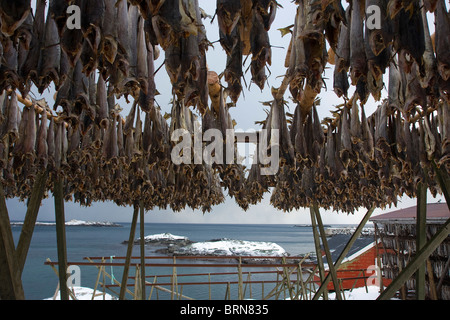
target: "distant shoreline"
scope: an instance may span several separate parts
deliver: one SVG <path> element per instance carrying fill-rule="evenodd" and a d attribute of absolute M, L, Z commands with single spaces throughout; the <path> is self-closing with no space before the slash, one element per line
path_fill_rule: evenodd
<path fill-rule="evenodd" d="M 88 221 L 78 220 L 72 219 L 74 220 L 66 221 L 65 224 L 67 226 L 81 226 L 102 227 L 124 227 L 120 224 L 119 224 L 112 222 L 98 222 Z M 56 226 L 56 222 L 36 222 L 35 226 Z M 17 222 L 15 221 L 10 223 L 11 226 L 21 226 L 25 223 L 23 222 Z"/>

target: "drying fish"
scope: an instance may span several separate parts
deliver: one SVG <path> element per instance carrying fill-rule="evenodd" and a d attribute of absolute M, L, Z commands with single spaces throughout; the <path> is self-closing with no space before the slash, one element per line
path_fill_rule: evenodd
<path fill-rule="evenodd" d="M 435 12 L 436 30 L 436 58 L 438 66 L 438 71 L 442 78 L 446 81 L 450 79 L 450 54 L 448 50 L 450 43 L 450 15 L 447 11 L 443 0 L 440 0 L 438 4 Z"/>
<path fill-rule="evenodd" d="M 10 98 L 6 98 L 6 108 L 5 112 L 6 116 L 6 129 L 5 133 L 7 133 L 11 142 L 14 142 L 19 139 L 19 125 L 21 116 L 20 111 L 18 105 L 17 95 L 15 91 L 12 91 Z"/>
<path fill-rule="evenodd" d="M 351 81 L 352 85 L 356 85 L 361 77 L 365 78 L 367 75 L 367 62 L 364 43 L 363 16 L 362 17 L 363 8 L 359 0 L 353 0 L 352 3 L 351 19 L 350 38 L 350 61 Z"/>
<path fill-rule="evenodd" d="M 377 18 L 380 23 L 380 28 L 369 28 L 366 24 L 366 39 L 373 54 L 377 56 L 386 49 L 387 49 L 393 38 L 392 22 L 390 18 L 387 14 L 388 13 L 386 5 L 387 5 L 387 0 L 366 0 L 365 3 L 366 13 L 369 7 L 373 7 L 374 6 L 379 9 L 380 16 Z M 366 15 L 366 20 L 368 18 Z"/>
<path fill-rule="evenodd" d="M 337 71 L 338 69 L 337 64 L 334 71 L 333 86 L 335 92 L 338 97 L 343 97 L 341 96 L 347 97 L 348 93 L 349 86 L 348 75 L 346 71 L 346 70 Z"/>
<path fill-rule="evenodd" d="M 148 76 L 149 78 L 148 69 L 147 58 L 150 53 L 147 48 L 152 45 L 146 43 L 146 38 L 144 28 L 144 19 L 141 17 L 139 17 L 138 24 L 137 36 L 136 47 L 137 51 L 136 60 L 136 78 L 140 85 L 140 89 L 145 95 L 148 91 Z"/>
<path fill-rule="evenodd" d="M 36 8 L 34 14 L 34 18 L 29 52 L 20 72 L 22 77 L 30 79 L 35 85 L 39 85 L 38 72 L 38 67 L 41 49 L 43 42 L 44 35 L 45 29 L 45 0 L 38 0 L 36 3 Z"/>
<path fill-rule="evenodd" d="M 37 137 L 36 150 L 37 161 L 38 165 L 41 169 L 45 169 L 47 168 L 48 160 L 48 155 L 47 132 L 47 112 L 46 111 L 42 112 L 41 117 L 39 129 Z"/>
<path fill-rule="evenodd" d="M 277 1 L 273 0 L 256 0 L 252 2 L 254 7 L 258 12 L 261 17 L 262 17 L 264 28 L 267 32 L 269 30 L 275 18 L 277 10 L 278 5 Z"/>
<path fill-rule="evenodd" d="M 169 46 L 178 42 L 180 34 L 184 33 L 183 26 L 183 16 L 181 12 L 183 10 L 182 5 L 182 1 L 178 0 L 166 0 L 160 2 L 159 7 L 152 19 L 153 30 L 154 30 L 158 42 L 165 51 Z"/>
<path fill-rule="evenodd" d="M 437 5 L 439 1 L 440 0 L 423 0 L 423 4 L 425 9 L 426 10 L 430 12 L 434 12 L 436 9 Z"/>
<path fill-rule="evenodd" d="M 81 29 L 83 33 L 83 37 L 87 40 L 95 56 L 97 56 L 100 43 L 102 37 L 102 33 L 103 19 L 105 12 L 105 0 L 100 0 L 92 2 L 84 0 L 83 3 L 84 6 L 80 9 L 83 14 L 81 16 Z"/>
<path fill-rule="evenodd" d="M 240 18 L 241 2 L 240 0 L 217 0 L 217 6 L 216 13 L 218 20 L 220 31 L 226 35 L 231 35 L 232 31 L 237 27 L 238 22 Z"/>
<path fill-rule="evenodd" d="M 422 17 L 421 10 L 419 10 L 419 4 L 418 0 L 415 0 L 410 2 L 414 9 L 412 12 L 401 10 L 398 15 L 394 30 L 395 35 L 393 44 L 395 51 L 410 55 L 420 68 L 421 75 L 424 73 L 423 67 L 423 56 L 425 48 L 424 23 Z"/>
<path fill-rule="evenodd" d="M 242 91 L 241 79 L 243 75 L 242 68 L 242 51 L 241 42 L 237 41 L 234 45 L 230 53 L 227 57 L 227 62 L 226 67 L 224 72 L 224 76 L 225 80 L 228 84 L 227 92 L 233 102 L 237 103 L 239 97 Z M 237 36 L 239 34 L 236 28 L 233 35 Z"/>
<path fill-rule="evenodd" d="M 424 67 L 424 74 L 425 75 L 421 76 L 420 82 L 423 88 L 426 88 L 432 86 L 435 80 L 435 76 L 437 68 L 437 64 L 434 52 L 433 45 L 428 25 L 428 22 L 426 14 L 426 9 L 422 7 L 421 11 L 423 24 L 424 24 L 424 29 L 425 49 L 423 57 Z"/>
<path fill-rule="evenodd" d="M 2 43 L 3 54 L 2 59 L 2 63 L 0 67 L 0 91 L 11 86 L 14 89 L 20 87 L 20 78 L 18 72 L 18 52 L 12 37 L 4 37 Z"/>
<path fill-rule="evenodd" d="M 351 137 L 352 139 L 350 128 L 350 123 L 351 121 L 349 115 L 348 107 L 344 105 L 340 119 L 339 136 L 340 134 L 340 143 L 341 143 L 338 147 L 339 152 L 339 156 L 345 168 L 347 169 L 351 160 L 352 153 L 352 144 Z"/>
<path fill-rule="evenodd" d="M 8 36 L 12 36 L 17 28 L 23 23 L 30 13 L 31 9 L 31 0 L 20 0 L 16 1 L 2 0 L 0 4 L 1 31 L 4 35 Z"/>
<path fill-rule="evenodd" d="M 252 58 L 251 67 L 252 81 L 262 90 L 263 90 L 266 79 L 267 78 L 265 72 L 266 65 L 271 65 L 271 57 L 272 53 L 271 51 L 269 37 L 267 32 L 264 26 L 263 18 L 257 10 L 253 8 L 253 13 L 252 26 L 250 38 Z"/>
<path fill-rule="evenodd" d="M 118 37 L 117 24 L 117 15 L 116 0 L 104 0 L 105 7 L 101 30 L 102 32 L 102 38 L 100 46 L 100 51 L 104 56 L 109 63 L 113 64 L 117 54 L 118 47 L 118 43 L 117 39 Z"/>
<path fill-rule="evenodd" d="M 139 105 L 143 111 L 148 112 L 154 107 L 154 103 L 156 92 L 156 86 L 154 76 L 155 69 L 154 66 L 154 61 L 153 46 L 149 43 L 147 43 L 147 50 L 146 48 L 147 56 L 147 63 L 146 63 L 148 70 L 147 72 L 148 76 L 145 83 L 146 87 L 146 93 L 144 90 L 140 90 L 139 97 Z"/>
<path fill-rule="evenodd" d="M 336 71 L 338 74 L 343 70 L 348 71 L 350 64 L 350 30 L 345 24 L 341 22 L 340 27 L 340 31 L 337 45 L 336 50 L 336 56 L 337 58 L 335 63 Z"/>
<path fill-rule="evenodd" d="M 60 68 L 61 50 L 59 42 L 60 42 L 56 23 L 49 13 L 47 17 L 44 38 L 44 46 L 40 60 L 39 67 L 39 92 L 42 93 L 49 85 L 53 81 L 58 88 L 60 84 L 59 72 Z"/>

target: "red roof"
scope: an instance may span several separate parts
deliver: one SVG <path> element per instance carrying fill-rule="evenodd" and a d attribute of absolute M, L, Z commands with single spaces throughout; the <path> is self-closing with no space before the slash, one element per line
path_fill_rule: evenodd
<path fill-rule="evenodd" d="M 416 206 L 411 207 L 394 211 L 387 213 L 375 216 L 370 219 L 370 221 L 393 220 L 410 220 L 416 218 Z M 444 221 L 450 218 L 450 212 L 446 203 L 434 203 L 430 204 L 427 204 L 427 220 L 442 220 Z"/>

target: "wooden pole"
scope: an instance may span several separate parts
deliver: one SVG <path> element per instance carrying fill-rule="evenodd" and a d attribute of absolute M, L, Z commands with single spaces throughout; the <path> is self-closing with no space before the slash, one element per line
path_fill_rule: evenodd
<path fill-rule="evenodd" d="M 329 273 L 331 273 L 331 275 L 336 295 L 337 300 L 342 300 L 339 285 L 336 269 L 334 266 L 333 262 L 326 237 L 325 232 L 323 225 L 318 208 L 317 204 L 314 204 L 312 207 L 315 213 L 316 218 L 319 229 L 320 234 L 326 257 L 329 269 Z"/>
<path fill-rule="evenodd" d="M 426 230 L 427 192 L 427 188 L 425 184 L 420 181 L 417 186 L 417 195 L 416 218 L 416 252 L 422 248 L 425 245 L 427 237 L 426 234 Z M 425 281 L 426 261 L 423 261 L 423 263 L 418 269 L 416 273 L 416 296 L 417 300 L 425 300 Z"/>
<path fill-rule="evenodd" d="M 343 261 L 355 242 L 359 237 L 364 227 L 374 211 L 375 207 L 371 207 L 361 221 L 346 245 L 338 258 L 334 264 L 334 269 L 338 269 L 342 262 Z M 317 300 L 326 288 L 331 278 L 331 273 L 329 273 L 323 281 L 320 287 L 316 293 L 313 299 Z"/>
<path fill-rule="evenodd" d="M 69 300 L 69 294 L 67 286 L 67 257 L 66 246 L 65 223 L 64 201 L 63 192 L 63 185 L 62 178 L 55 178 L 54 185 L 54 189 L 53 193 L 54 197 L 55 209 L 56 234 L 57 238 L 58 270 L 59 273 L 60 291 L 61 300 Z"/>
<path fill-rule="evenodd" d="M 4 193 L 3 187 L 0 183 L 0 300 L 22 300 L 25 298 L 22 284 L 20 274 L 17 270 L 17 261 L 15 258 L 15 249 L 13 237 Z"/>
<path fill-rule="evenodd" d="M 321 250 L 320 246 L 320 242 L 319 235 L 318 235 L 316 222 L 314 210 L 310 208 L 311 221 L 312 225 L 314 241 L 315 245 L 316 255 L 319 268 L 319 274 L 321 282 L 322 284 L 325 279 L 324 268 L 324 267 Z M 324 298 L 324 300 L 328 300 L 328 298 L 327 285 L 323 286 L 322 292 L 318 294 L 316 299 L 318 299 L 323 292 Z"/>
<path fill-rule="evenodd" d="M 140 242 L 141 268 L 140 272 L 141 278 L 141 296 L 142 300 L 145 300 L 146 295 L 145 274 L 145 234 L 144 215 L 145 213 L 143 201 L 140 201 Z"/>
<path fill-rule="evenodd" d="M 124 300 L 125 296 L 128 278 L 129 269 L 134 241 L 136 227 L 138 214 L 139 212 L 139 206 L 135 204 L 133 215 L 131 227 L 128 244 L 127 249 L 127 254 L 126 256 L 122 279 L 120 292 L 119 297 L 120 300 Z"/>
<path fill-rule="evenodd" d="M 17 260 L 19 273 L 21 276 L 25 264 L 27 255 L 30 245 L 39 210 L 45 191 L 46 184 L 48 176 L 48 171 L 44 170 L 37 175 L 29 200 L 25 217 L 15 254 Z"/>
<path fill-rule="evenodd" d="M 419 250 L 417 252 L 415 256 L 402 271 L 392 282 L 380 295 L 377 300 L 387 300 L 393 297 L 394 295 L 400 288 L 416 271 L 424 262 L 448 236 L 450 233 L 450 218 L 444 224 L 424 246 Z"/>

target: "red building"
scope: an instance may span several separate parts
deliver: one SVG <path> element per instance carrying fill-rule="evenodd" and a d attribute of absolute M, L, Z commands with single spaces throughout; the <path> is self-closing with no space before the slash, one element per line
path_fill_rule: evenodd
<path fill-rule="evenodd" d="M 380 279 L 378 276 L 380 272 L 377 273 L 377 250 L 382 250 L 380 243 L 378 249 L 376 248 L 374 235 L 362 236 L 356 240 L 351 249 L 337 271 L 338 278 L 340 283 L 341 289 L 348 290 L 354 288 L 363 287 L 367 285 L 375 285 L 379 286 Z M 333 262 L 336 261 L 350 238 L 352 234 L 337 234 L 328 238 L 328 244 Z M 322 251 L 322 257 L 324 261 L 326 271 L 328 268 L 325 253 Z M 334 285 L 331 280 L 328 285 L 328 291 L 334 291 Z M 392 280 L 382 278 L 383 284 L 385 286 L 389 285 Z"/>

